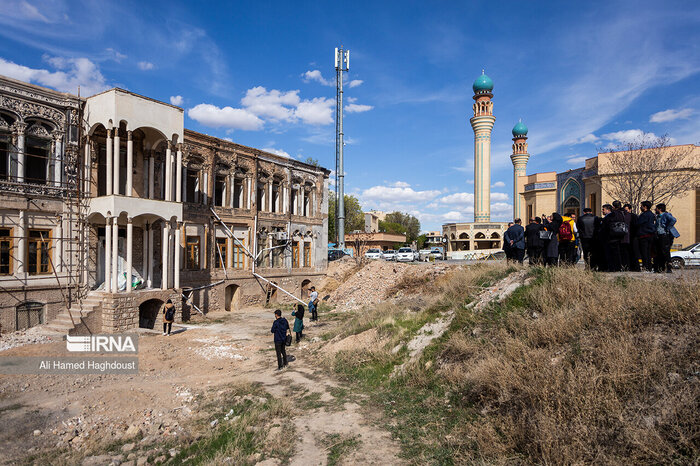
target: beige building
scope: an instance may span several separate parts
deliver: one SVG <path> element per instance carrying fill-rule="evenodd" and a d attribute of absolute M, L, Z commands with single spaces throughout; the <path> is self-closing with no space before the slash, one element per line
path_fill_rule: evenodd
<path fill-rule="evenodd" d="M 80 98 L 0 76 L 0 195 L 3 201 L 0 218 L 0 322 L 3 332 L 48 323 L 48 327 L 64 333 L 94 333 L 122 331 L 138 327 L 153 328 L 165 299 L 172 299 L 178 310 L 177 320 L 212 309 L 236 310 L 239 306 L 289 300 L 273 283 L 303 299 L 309 285 L 324 275 L 327 265 L 328 195 L 328 170 L 281 156 L 184 129 L 184 109 L 121 89 L 112 89 L 87 98 Z"/>
<path fill-rule="evenodd" d="M 599 154 L 586 160 L 584 167 L 560 173 L 550 172 L 538 173 L 519 177 L 518 181 L 524 188 L 518 193 L 522 200 L 522 206 L 519 215 L 525 220 L 543 214 L 549 215 L 553 212 L 580 214 L 583 208 L 590 207 L 595 215 L 601 215 L 602 204 L 610 203 L 615 200 L 611 194 L 611 180 L 616 177 L 625 176 L 615 172 L 610 158 L 617 156 L 635 157 L 635 152 L 623 153 L 599 153 Z M 673 246 L 679 248 L 684 247 L 700 240 L 700 146 L 690 145 L 668 147 L 664 149 L 670 155 L 679 154 L 680 160 L 677 172 L 681 174 L 691 174 L 695 179 L 683 194 L 674 198 L 668 203 L 667 208 L 677 219 L 676 227 L 681 235 Z M 618 199 L 624 203 L 628 200 Z"/>
<path fill-rule="evenodd" d="M 369 249 L 375 248 L 380 249 L 383 251 L 394 249 L 402 246 L 406 243 L 406 238 L 405 234 L 396 234 L 379 232 L 369 233 L 357 233 L 346 234 L 346 248 L 353 250 L 353 254 L 363 254 Z M 358 243 L 360 251 L 356 251 L 356 245 Z"/>
<path fill-rule="evenodd" d="M 365 233 L 375 233 L 379 231 L 379 222 L 385 220 L 387 213 L 380 211 L 372 210 L 364 213 L 365 219 Z"/>

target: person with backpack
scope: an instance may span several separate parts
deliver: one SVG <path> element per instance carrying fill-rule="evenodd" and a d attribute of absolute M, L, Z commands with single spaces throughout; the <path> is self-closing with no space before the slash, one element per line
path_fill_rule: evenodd
<path fill-rule="evenodd" d="M 308 306 L 311 313 L 311 321 L 318 321 L 318 303 L 319 305 L 318 293 L 315 288 L 315 286 L 310 286 L 310 300 Z"/>
<path fill-rule="evenodd" d="M 591 260 L 593 255 L 594 243 L 594 236 L 596 229 L 596 224 L 598 220 L 597 216 L 593 215 L 591 208 L 584 208 L 582 216 L 577 219 L 577 226 L 581 247 L 585 264 L 587 268 L 591 269 L 594 265 Z"/>
<path fill-rule="evenodd" d="M 295 317 L 293 331 L 296 335 L 296 343 L 299 343 L 303 336 L 302 332 L 304 327 L 303 320 L 304 315 L 305 311 L 303 304 L 297 304 L 297 308 L 295 312 L 294 310 L 291 315 Z"/>
<path fill-rule="evenodd" d="M 289 324 L 286 318 L 282 317 L 281 310 L 278 309 L 274 311 L 275 319 L 272 326 L 271 332 L 274 336 L 274 342 L 278 365 L 278 370 L 280 370 L 288 365 L 286 350 L 286 343 L 287 335 L 290 329 Z"/>
<path fill-rule="evenodd" d="M 653 270 L 651 257 L 654 238 L 656 231 L 656 217 L 651 211 L 652 203 L 649 201 L 643 201 L 640 206 L 641 212 L 637 220 L 637 235 L 639 251 L 642 262 L 642 268 L 644 272 L 652 272 Z"/>
<path fill-rule="evenodd" d="M 172 327 L 174 320 L 176 309 L 170 298 L 168 299 L 162 309 L 163 319 L 163 336 L 170 336 Z"/>
<path fill-rule="evenodd" d="M 657 221 L 657 230 L 655 244 L 654 272 L 659 273 L 672 273 L 671 268 L 671 261 L 670 250 L 674 240 L 680 236 L 675 226 L 676 220 L 671 213 L 666 211 L 666 206 L 663 202 L 656 205 Z"/>
<path fill-rule="evenodd" d="M 605 258 L 607 266 L 606 270 L 610 272 L 618 272 L 622 270 L 620 251 L 620 241 L 624 238 L 626 230 L 626 225 L 623 213 L 619 210 L 612 207 L 614 206 L 606 203 L 603 208 L 604 217 L 602 221 L 601 229 L 605 250 Z"/>
<path fill-rule="evenodd" d="M 558 232 L 558 239 L 559 243 L 558 245 L 559 259 L 561 264 L 573 265 L 575 260 L 576 251 L 575 244 L 575 229 L 576 229 L 574 221 L 570 216 L 563 216 Z"/>

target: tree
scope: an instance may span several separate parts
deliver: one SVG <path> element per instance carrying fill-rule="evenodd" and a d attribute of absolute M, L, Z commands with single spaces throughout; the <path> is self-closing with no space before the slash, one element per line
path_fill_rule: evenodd
<path fill-rule="evenodd" d="M 630 203 L 636 212 L 642 201 L 649 200 L 652 204 L 666 203 L 692 189 L 696 189 L 700 183 L 699 165 L 697 160 L 692 160 L 693 145 L 670 146 L 670 138 L 666 135 L 659 137 L 645 134 L 634 140 L 618 146 L 607 155 L 598 156 L 598 171 L 597 182 L 613 198 L 625 203 Z"/>
<path fill-rule="evenodd" d="M 318 167 L 320 166 L 318 160 L 311 157 L 307 157 L 304 163 Z"/>
<path fill-rule="evenodd" d="M 345 233 L 356 231 L 364 231 L 364 214 L 358 199 L 355 196 L 344 194 L 345 220 Z M 336 193 L 330 190 L 329 197 L 329 220 L 328 235 L 329 241 L 336 242 Z"/>
<path fill-rule="evenodd" d="M 402 225 L 398 223 L 384 221 L 380 220 L 378 223 L 378 228 L 380 232 L 388 233 L 393 234 L 398 234 L 402 235 L 406 233 L 406 228 Z"/>
<path fill-rule="evenodd" d="M 417 218 L 407 213 L 403 213 L 396 211 L 386 215 L 384 222 L 391 223 L 396 223 L 401 225 L 405 228 L 406 234 L 406 242 L 410 243 L 416 240 L 420 231 L 420 223 Z"/>
<path fill-rule="evenodd" d="M 425 234 L 421 234 L 423 235 L 418 236 L 416 242 L 417 240 L 417 247 L 419 250 L 424 248 L 425 245 L 427 240 L 427 235 Z"/>

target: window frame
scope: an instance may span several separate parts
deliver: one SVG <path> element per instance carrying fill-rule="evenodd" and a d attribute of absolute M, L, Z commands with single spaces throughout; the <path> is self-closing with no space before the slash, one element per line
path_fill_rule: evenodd
<path fill-rule="evenodd" d="M 300 260 L 299 262 L 300 256 L 300 242 L 296 241 L 295 240 L 292 244 L 292 268 L 300 268 Z"/>
<path fill-rule="evenodd" d="M 214 245 L 215 243 L 216 249 L 214 255 L 214 269 L 220 269 L 227 268 L 228 259 L 227 255 L 228 251 L 227 243 L 227 238 L 222 238 L 216 237 Z M 219 251 L 221 252 L 221 256 L 219 255 Z M 221 264 L 221 260 L 223 260 L 223 264 Z"/>
<path fill-rule="evenodd" d="M 303 266 L 306 267 L 311 267 L 311 243 L 307 241 L 303 243 L 303 253 L 304 251 L 303 260 Z"/>
<path fill-rule="evenodd" d="M 26 271 L 28 275 L 49 275 L 52 271 L 52 260 L 51 255 L 53 251 L 53 247 L 51 233 L 51 229 L 29 229 L 27 235 Z M 41 266 L 41 257 L 43 256 L 45 243 L 47 244 L 46 251 L 47 262 L 46 263 L 46 270 L 44 271 Z M 37 251 L 41 251 L 41 253 L 36 255 L 34 263 L 30 260 L 32 252 L 31 250 L 34 243 Z M 39 233 L 39 237 L 32 236 L 33 233 Z M 41 233 L 46 233 L 46 237 L 42 237 Z"/>
<path fill-rule="evenodd" d="M 198 235 L 193 235 L 191 236 L 186 236 L 185 246 L 186 256 L 185 265 L 187 270 L 201 270 L 201 237 Z"/>
<path fill-rule="evenodd" d="M 0 276 L 7 276 L 13 274 L 13 249 L 14 245 L 13 230 L 12 228 L 0 228 L 0 232 L 7 230 L 7 235 L 0 234 Z M 3 273 L 2 268 L 3 268 L 2 257 L 2 253 L 3 243 L 7 243 L 7 259 L 8 261 L 6 265 L 8 271 Z"/>

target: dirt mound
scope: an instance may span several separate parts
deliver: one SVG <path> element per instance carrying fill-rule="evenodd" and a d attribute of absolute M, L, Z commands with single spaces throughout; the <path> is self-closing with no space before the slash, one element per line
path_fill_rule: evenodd
<path fill-rule="evenodd" d="M 358 267 L 355 260 L 348 256 L 342 257 L 344 258 L 329 262 L 328 268 L 326 272 L 326 276 L 317 287 L 321 297 L 330 293 L 337 289 L 340 284 L 344 281 L 358 269 Z"/>
<path fill-rule="evenodd" d="M 324 348 L 324 354 L 327 356 L 332 356 L 341 351 L 364 350 L 376 346 L 380 340 L 378 332 L 376 328 L 372 328 L 361 333 L 349 336 L 345 338 L 334 341 L 332 339 Z"/>
<path fill-rule="evenodd" d="M 442 275 L 455 266 L 442 263 L 425 263 L 411 264 L 391 262 L 378 260 L 367 263 L 353 275 L 348 277 L 331 293 L 330 301 L 335 304 L 341 309 L 352 309 L 371 304 L 376 304 L 391 296 L 395 295 L 400 292 L 408 294 L 419 289 L 424 285 L 431 282 L 438 276 Z"/>

